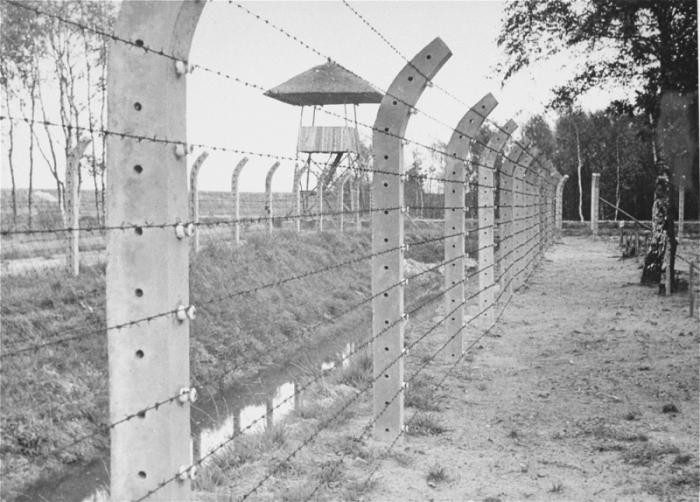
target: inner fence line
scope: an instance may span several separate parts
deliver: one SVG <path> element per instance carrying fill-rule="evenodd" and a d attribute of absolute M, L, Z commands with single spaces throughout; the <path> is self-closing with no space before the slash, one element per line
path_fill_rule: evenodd
<path fill-rule="evenodd" d="M 257 84 L 253 84 L 237 77 L 199 65 L 189 64 L 174 56 L 165 53 L 162 49 L 157 51 L 145 45 L 141 39 L 133 43 L 114 34 L 109 34 L 104 30 L 90 27 L 54 14 L 43 11 L 35 7 L 25 6 L 15 0 L 1 0 L 13 5 L 32 11 L 39 15 L 44 15 L 77 28 L 83 31 L 88 30 L 100 36 L 106 37 L 114 41 L 142 49 L 149 53 L 164 57 L 188 67 L 201 69 L 210 73 L 227 78 L 243 85 L 264 91 L 265 87 Z M 229 0 L 229 4 L 234 4 L 243 10 L 249 15 L 270 26 L 326 60 L 333 60 L 292 34 L 261 16 L 254 13 L 240 3 Z M 427 113 L 382 90 L 382 87 L 371 84 L 386 94 L 452 131 L 463 135 L 497 154 L 501 153 L 488 145 L 480 142 L 476 138 L 461 132 Z M 385 130 L 381 130 L 358 121 L 358 124 L 380 133 L 399 138 L 435 153 L 443 155 L 449 158 L 455 158 L 455 156 L 435 148 L 410 139 L 392 134 Z M 523 167 L 552 185 L 552 182 L 535 170 L 514 160 L 514 164 Z M 111 134 L 124 138 L 137 139 L 127 133 L 102 131 L 104 135 Z M 363 78 L 335 61 L 339 66 L 357 77 Z M 510 133 L 500 126 L 495 126 L 510 138 Z M 223 149 L 210 146 L 209 148 L 215 151 L 230 151 L 230 149 Z M 342 118 L 339 114 L 320 108 L 324 112 Z M 465 162 L 470 162 L 474 165 L 480 166 L 472 159 L 459 159 Z M 529 152 L 525 146 L 514 140 L 524 151 Z M 256 154 L 240 150 L 234 152 L 254 155 Z M 94 134 L 92 126 L 84 129 Z M 284 160 L 299 160 L 294 157 L 288 157 Z M 185 142 L 171 142 L 184 146 Z M 202 146 L 191 142 L 190 146 Z M 487 116 L 481 115 L 486 120 L 490 121 Z M 429 83 L 433 81 L 424 76 Z M 480 165 L 486 168 L 493 169 L 489 166 Z M 71 126 L 75 129 L 82 129 L 76 126 Z M 532 157 L 539 163 L 537 157 Z M 149 140 L 145 136 L 142 140 Z M 165 141 L 153 139 L 158 142 Z M 49 123 L 43 125 L 53 125 Z M 449 182 L 455 181 L 443 180 Z"/>
<path fill-rule="evenodd" d="M 342 262 L 267 283 L 254 287 L 205 300 L 196 305 L 192 304 L 180 307 L 127 322 L 97 330 L 91 330 L 86 333 L 67 337 L 56 340 L 51 340 L 31 346 L 0 354 L 0 359 L 3 359 L 54 345 L 71 341 L 107 331 L 117 330 L 166 316 L 176 314 L 181 311 L 194 307 L 200 307 L 210 304 L 232 299 L 239 296 L 253 294 L 265 289 L 281 286 L 287 283 L 346 267 L 368 259 L 395 251 L 405 249 L 404 245 L 374 253 L 370 253 Z M 410 244 L 415 246 L 444 240 L 454 235 L 447 235 L 421 241 Z M 74 331 L 78 328 L 74 328 L 69 331 Z"/>
<path fill-rule="evenodd" d="M 606 204 L 614 209 L 616 209 L 635 222 L 636 224 L 649 231 L 653 231 L 652 227 L 639 220 L 618 206 L 614 204 L 599 196 L 599 200 Z M 677 253 L 674 255 L 681 260 L 689 264 L 694 263 L 689 259 Z"/>

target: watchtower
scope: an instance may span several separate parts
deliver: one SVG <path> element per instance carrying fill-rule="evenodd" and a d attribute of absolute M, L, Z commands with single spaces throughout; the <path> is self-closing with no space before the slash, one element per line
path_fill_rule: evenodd
<path fill-rule="evenodd" d="M 365 103 L 380 103 L 383 95 L 369 83 L 330 60 L 326 63 L 312 68 L 263 93 L 267 96 L 285 103 L 300 107 L 299 129 L 296 152 L 297 160 L 305 153 L 307 157 L 302 165 L 299 161 L 295 167 L 295 184 L 293 191 L 301 194 L 300 201 L 305 210 L 309 210 L 309 202 L 314 194 L 319 202 L 318 212 L 323 213 L 323 192 L 336 180 L 341 178 L 344 172 L 358 165 L 360 158 L 360 141 L 357 128 L 357 105 Z M 322 107 L 328 107 L 342 105 L 342 114 L 329 110 L 324 116 L 323 124 L 317 124 L 317 112 Z M 304 124 L 304 111 L 305 107 L 312 107 L 310 124 Z M 348 115 L 348 105 L 352 105 L 352 120 Z M 316 181 L 316 185 L 311 187 L 311 173 Z M 355 177 L 362 172 L 355 170 Z"/>

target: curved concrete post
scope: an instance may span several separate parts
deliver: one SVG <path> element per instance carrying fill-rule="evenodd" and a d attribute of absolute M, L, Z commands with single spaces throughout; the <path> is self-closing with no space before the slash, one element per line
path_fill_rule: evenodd
<path fill-rule="evenodd" d="M 497 105 L 496 99 L 489 93 L 465 113 L 455 128 L 445 150 L 450 156 L 446 157 L 444 191 L 444 260 L 447 264 L 445 268 L 444 282 L 445 286 L 445 313 L 456 309 L 445 322 L 447 336 L 450 337 L 457 333 L 448 343 L 446 353 L 448 359 L 456 360 L 462 356 L 463 348 L 463 328 L 465 321 L 465 210 L 466 166 L 465 159 L 469 159 L 472 139 L 478 132 L 485 119 Z"/>
<path fill-rule="evenodd" d="M 591 180 L 591 189 L 590 212 L 590 226 L 593 236 L 598 236 L 599 205 L 599 195 L 600 177 L 600 173 L 593 173 Z"/>
<path fill-rule="evenodd" d="M 68 274 L 76 278 L 79 274 L 79 211 L 80 203 L 79 180 L 80 161 L 84 154 L 86 148 L 91 143 L 91 139 L 86 138 L 79 140 L 68 155 L 66 166 L 66 174 L 65 178 L 66 182 L 65 190 L 67 211 L 66 219 L 67 225 L 70 229 L 68 232 L 68 241 L 66 257 L 67 263 Z"/>
<path fill-rule="evenodd" d="M 339 232 L 343 234 L 344 228 L 344 219 L 345 205 L 344 198 L 345 186 L 348 180 L 350 180 L 352 176 L 352 172 L 348 171 L 338 180 L 337 185 L 337 203 L 339 214 Z M 351 197 L 351 211 L 354 210 L 354 199 L 355 198 Z"/>
<path fill-rule="evenodd" d="M 526 198 L 527 229 L 525 233 L 527 238 L 527 244 L 525 247 L 525 259 L 523 264 L 525 271 L 524 282 L 529 276 L 534 264 L 534 255 L 538 247 L 539 221 L 538 211 L 539 205 L 539 188 L 537 172 L 538 167 L 531 164 L 525 173 L 525 192 L 527 192 Z"/>
<path fill-rule="evenodd" d="M 240 220 L 240 200 L 238 183 L 242 170 L 248 162 L 248 158 L 244 156 L 237 164 L 232 172 L 231 183 L 231 191 L 233 200 L 234 212 L 234 241 L 236 245 L 240 245 L 240 231 L 241 227 Z"/>
<path fill-rule="evenodd" d="M 392 442 L 401 434 L 404 424 L 404 395 L 403 391 L 404 361 L 404 304 L 403 300 L 404 266 L 404 224 L 403 220 L 404 186 L 403 140 L 410 116 L 419 98 L 429 82 L 451 55 L 450 49 L 437 37 L 410 61 L 397 75 L 382 100 L 373 129 L 373 150 L 375 171 L 373 175 L 372 186 L 372 310 L 374 397 L 374 437 L 385 442 Z"/>
<path fill-rule="evenodd" d="M 301 230 L 301 207 L 302 209 L 301 200 L 301 184 L 303 175 L 311 168 L 308 164 L 304 164 L 304 165 L 300 170 L 295 167 L 295 171 L 293 181 L 293 191 L 295 196 L 296 212 L 296 227 L 298 234 Z"/>
<path fill-rule="evenodd" d="M 529 224 L 528 203 L 529 199 L 528 194 L 528 185 L 526 181 L 525 176 L 535 158 L 529 151 L 523 151 L 518 161 L 513 170 L 513 215 L 514 229 L 513 267 L 512 271 L 513 275 L 513 289 L 517 290 L 524 283 L 524 269 L 526 261 L 525 259 L 529 236 L 528 231 Z M 526 142 L 525 149 L 528 146 Z"/>
<path fill-rule="evenodd" d="M 106 306 L 106 325 L 122 327 L 108 331 L 110 422 L 124 421 L 110 429 L 110 500 L 132 500 L 146 497 L 155 501 L 190 500 L 191 481 L 186 471 L 182 481 L 169 482 L 181 468 L 191 466 L 190 403 L 170 402 L 152 410 L 154 403 L 164 402 L 190 386 L 189 339 L 189 320 L 178 321 L 175 314 L 163 315 L 189 303 L 189 243 L 187 237 L 175 232 L 174 224 L 188 220 L 188 198 L 186 148 L 186 72 L 190 46 L 204 3 L 174 0 L 167 2 L 122 2 L 114 31 L 120 39 L 134 41 L 134 46 L 114 39 L 108 40 L 107 103 L 108 130 L 127 132 L 130 136 L 107 135 L 107 183 L 108 226 L 143 223 L 145 228 L 111 232 L 107 241 Z M 182 141 L 181 145 L 147 140 L 154 137 Z M 164 223 L 162 227 L 145 227 L 146 223 Z M 155 53 L 161 50 L 179 61 Z M 141 417 L 134 414 L 143 409 L 149 410 Z M 133 321 L 150 317 L 148 322 Z"/>
<path fill-rule="evenodd" d="M 477 177 L 478 181 L 478 271 L 479 286 L 478 303 L 478 311 L 481 312 L 480 320 L 486 324 L 484 328 L 490 327 L 495 319 L 495 285 L 494 278 L 495 260 L 494 245 L 495 209 L 494 189 L 495 179 L 495 166 L 497 158 L 501 153 L 512 133 L 517 129 L 517 125 L 513 120 L 509 120 L 503 127 L 491 136 L 481 156 Z"/>
<path fill-rule="evenodd" d="M 563 195 L 564 187 L 569 178 L 569 175 L 565 175 L 560 178 L 556 188 L 555 201 L 555 224 L 557 232 L 561 232 L 563 224 L 562 225 L 563 217 Z"/>
<path fill-rule="evenodd" d="M 270 168 L 267 173 L 265 182 L 266 200 L 266 208 L 265 208 L 268 221 L 268 232 L 271 234 L 273 230 L 273 212 L 272 179 L 276 171 L 280 165 L 280 161 L 276 161 Z"/>
<path fill-rule="evenodd" d="M 190 196 L 189 206 L 191 223 L 194 223 L 193 246 L 193 251 L 198 254 L 200 247 L 200 242 L 199 223 L 200 219 L 199 206 L 198 179 L 200 169 L 204 162 L 208 157 L 208 152 L 204 151 L 198 157 L 195 161 L 190 171 L 190 188 L 189 192 Z"/>
<path fill-rule="evenodd" d="M 538 235 L 536 251 L 538 260 L 542 259 L 547 243 L 548 238 L 546 224 L 547 193 L 548 185 L 549 171 L 544 164 L 539 164 L 536 168 L 535 179 L 537 193 L 536 194 L 536 211 L 538 222 Z"/>
<path fill-rule="evenodd" d="M 500 264 L 500 276 L 501 288 L 508 288 L 508 296 L 512 295 L 512 268 L 515 236 L 513 235 L 515 227 L 513 205 L 513 172 L 515 165 L 521 157 L 524 149 L 516 143 L 512 145 L 508 152 L 504 157 L 500 172 L 499 181 L 499 215 L 501 223 L 500 228 L 500 240 L 499 244 Z"/>

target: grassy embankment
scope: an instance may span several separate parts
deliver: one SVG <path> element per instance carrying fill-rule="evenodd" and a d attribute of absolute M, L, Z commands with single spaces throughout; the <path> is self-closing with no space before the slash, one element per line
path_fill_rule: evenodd
<path fill-rule="evenodd" d="M 245 290 L 370 254 L 370 234 L 297 234 L 285 232 L 269 236 L 252 236 L 243 247 L 235 248 L 225 243 L 204 248 L 190 264 L 191 301 L 199 306 L 197 318 L 192 324 L 191 367 L 193 383 L 212 392 L 252 376 L 327 337 L 347 336 L 348 331 L 369 327 L 369 303 L 348 315 L 339 316 L 370 295 L 369 261 L 363 260 L 320 274 L 216 302 L 206 300 Z M 107 361 L 104 310 L 104 266 L 95 266 L 73 278 L 54 271 L 44 276 L 5 277 L 2 282 L 2 352 L 66 336 L 85 334 L 75 340 L 42 348 L 2 362 L 2 442 L 0 454 L 4 468 L 2 498 L 12 498 L 23 485 L 57 475 L 68 464 L 78 464 L 96 458 L 108 447 L 107 422 Z M 407 257 L 430 262 L 440 261 L 442 242 L 412 248 Z M 95 436 L 61 452 L 53 450 L 89 433 Z M 409 297 L 419 294 L 422 287 L 414 285 Z"/>

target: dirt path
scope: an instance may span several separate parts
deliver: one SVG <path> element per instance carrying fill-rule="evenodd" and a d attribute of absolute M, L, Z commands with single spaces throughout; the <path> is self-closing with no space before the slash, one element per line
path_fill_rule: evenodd
<path fill-rule="evenodd" d="M 698 383 L 700 326 L 687 317 L 687 296 L 658 297 L 655 291 L 638 285 L 639 272 L 633 260 L 619 261 L 612 245 L 584 238 L 567 238 L 552 249 L 531 279 L 529 287 L 517 293 L 498 326 L 450 376 L 439 393 L 439 410 L 429 414 L 436 424 L 448 429 L 440 434 L 409 434 L 382 463 L 373 489 L 361 497 L 366 500 L 388 501 L 427 500 L 443 501 L 598 500 L 698 500 Z M 439 379 L 447 365 L 430 365 L 428 376 Z"/>

